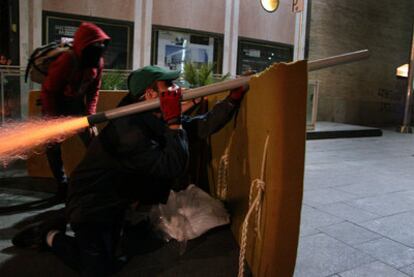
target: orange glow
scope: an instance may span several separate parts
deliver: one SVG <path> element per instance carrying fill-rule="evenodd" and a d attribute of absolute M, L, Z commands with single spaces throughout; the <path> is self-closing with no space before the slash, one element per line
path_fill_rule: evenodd
<path fill-rule="evenodd" d="M 88 122 L 87 117 L 77 118 L 70 118 L 38 119 L 33 119 L 27 122 L 7 123 L 0 128 L 0 161 L 5 165 L 9 162 L 16 159 L 23 159 L 28 157 L 33 153 L 35 148 L 50 143 L 60 142 L 75 134 L 89 125 Z"/>

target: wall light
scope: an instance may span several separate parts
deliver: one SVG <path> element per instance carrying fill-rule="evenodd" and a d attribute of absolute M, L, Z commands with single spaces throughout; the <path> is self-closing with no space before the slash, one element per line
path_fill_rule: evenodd
<path fill-rule="evenodd" d="M 401 66 L 397 68 L 397 69 L 396 73 L 397 77 L 402 77 L 407 78 L 408 76 L 408 64 L 405 64 Z"/>
<path fill-rule="evenodd" d="M 279 5 L 279 0 L 260 0 L 260 2 L 263 8 L 268 12 L 274 12 L 278 9 Z"/>

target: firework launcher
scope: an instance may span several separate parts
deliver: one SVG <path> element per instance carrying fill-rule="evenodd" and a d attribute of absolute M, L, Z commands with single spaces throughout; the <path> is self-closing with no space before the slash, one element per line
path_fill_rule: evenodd
<path fill-rule="evenodd" d="M 87 118 L 89 125 L 100 123 L 117 118 L 154 109 L 158 108 L 160 106 L 158 98 L 121 107 L 107 111 L 88 116 Z M 245 76 L 230 80 L 229 80 L 198 88 L 188 90 L 183 93 L 182 100 L 184 101 L 202 97 L 233 89 L 245 85 L 247 85 L 252 76 Z M 369 57 L 369 50 L 361 50 L 359 51 L 353 52 L 331 57 L 308 62 L 308 71 L 310 72 L 334 66 L 353 62 L 365 59 Z"/>

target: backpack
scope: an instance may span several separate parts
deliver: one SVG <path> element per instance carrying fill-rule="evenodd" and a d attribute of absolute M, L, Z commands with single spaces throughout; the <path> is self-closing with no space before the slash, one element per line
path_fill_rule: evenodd
<path fill-rule="evenodd" d="M 46 45 L 40 47 L 34 50 L 30 57 L 26 68 L 25 75 L 25 82 L 30 74 L 30 80 L 36 83 L 42 84 L 44 80 L 48 73 L 48 69 L 51 63 L 55 60 L 62 54 L 69 51 L 73 53 L 72 50 L 72 46 L 71 42 L 66 41 L 58 42 L 52 42 Z"/>

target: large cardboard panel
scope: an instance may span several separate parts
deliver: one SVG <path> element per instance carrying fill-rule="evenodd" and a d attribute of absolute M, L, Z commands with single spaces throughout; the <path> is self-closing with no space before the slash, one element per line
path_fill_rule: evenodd
<path fill-rule="evenodd" d="M 78 136 L 74 136 L 62 143 L 62 155 L 65 169 L 67 174 L 70 174 L 80 161 L 85 153 L 85 148 Z M 52 175 L 46 157 L 44 149 L 39 149 L 38 152 L 43 154 L 34 155 L 27 160 L 27 167 L 29 176 L 38 177 L 52 177 Z M 105 111 L 116 107 L 126 92 L 118 91 L 101 91 L 97 107 L 97 111 Z M 29 95 L 29 117 L 41 117 L 41 107 L 37 104 L 40 93 L 39 91 L 31 91 Z M 103 124 L 97 127 L 102 128 Z"/>
<path fill-rule="evenodd" d="M 264 181 L 266 183 L 260 228 L 261 234 L 260 238 L 253 228 L 256 223 L 254 218 L 250 219 L 248 235 L 247 260 L 254 276 L 293 276 L 298 242 L 303 185 L 306 125 L 307 66 L 305 61 L 289 64 L 276 64 L 250 80 L 250 89 L 239 112 L 236 127 L 230 125 L 212 137 L 212 147 L 213 157 L 212 166 L 214 179 L 217 177 L 217 168 L 219 160 L 229 142 L 229 137 L 235 132 L 230 149 L 228 188 L 227 202 L 232 214 L 232 229 L 236 239 L 240 240 L 242 222 L 248 209 L 250 183 L 255 179 L 260 177 L 261 164 L 266 137 L 270 135 L 266 163 Z"/>

